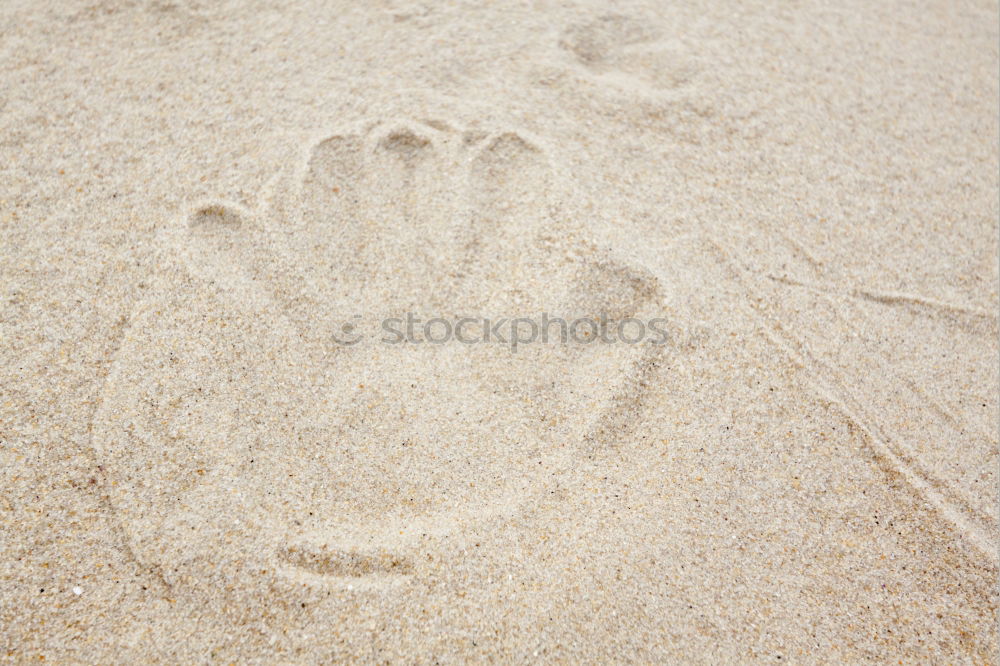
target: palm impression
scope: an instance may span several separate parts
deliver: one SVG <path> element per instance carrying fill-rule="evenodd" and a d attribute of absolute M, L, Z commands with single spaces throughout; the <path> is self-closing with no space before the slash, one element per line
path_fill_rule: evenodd
<path fill-rule="evenodd" d="M 420 575 L 423 563 L 461 549 L 469 536 L 542 500 L 544 488 L 589 447 L 601 445 L 609 419 L 621 418 L 641 389 L 662 348 L 652 344 L 536 343 L 513 349 L 501 343 L 384 344 L 378 322 L 387 317 L 458 318 L 563 317 L 647 318 L 656 314 L 660 298 L 654 278 L 589 243 L 565 210 L 568 193 L 538 141 L 514 131 L 461 131 L 439 122 L 374 122 L 322 138 L 266 192 L 258 211 L 218 202 L 202 205 L 163 235 L 161 268 L 149 297 L 133 316 L 94 425 L 94 439 L 107 474 L 111 497 L 136 555 L 172 583 L 211 571 L 260 571 L 328 585 L 399 583 Z M 357 322 L 358 344 L 337 344 L 346 322 Z"/>

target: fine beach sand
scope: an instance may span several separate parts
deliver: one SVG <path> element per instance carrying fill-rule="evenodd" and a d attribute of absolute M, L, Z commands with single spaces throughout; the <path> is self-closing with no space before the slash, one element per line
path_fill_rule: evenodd
<path fill-rule="evenodd" d="M 283 10 L 262 2 L 79 0 L 56 3 L 11 0 L 0 7 L 0 662 L 68 663 L 533 662 L 997 663 L 998 543 L 998 9 L 995 2 L 618 2 L 304 2 Z M 665 320 L 667 344 L 583 342 L 383 344 L 381 321 L 408 313 L 455 322 L 461 317 Z"/>

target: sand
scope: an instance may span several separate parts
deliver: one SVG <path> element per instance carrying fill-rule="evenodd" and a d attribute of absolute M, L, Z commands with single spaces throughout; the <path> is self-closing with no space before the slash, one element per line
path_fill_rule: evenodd
<path fill-rule="evenodd" d="M 997 654 L 998 276 L 998 11 L 995 2 L 614 3 L 304 2 L 283 10 L 262 2 L 23 1 L 0 6 L 0 659 L 17 663 L 370 662 L 996 663 Z M 642 321 L 643 340 L 511 340 L 498 321 L 538 322 L 543 313 L 570 321 Z M 387 318 L 403 338 L 408 313 L 422 342 L 385 342 Z M 646 324 L 656 319 L 668 334 L 655 345 Z"/>

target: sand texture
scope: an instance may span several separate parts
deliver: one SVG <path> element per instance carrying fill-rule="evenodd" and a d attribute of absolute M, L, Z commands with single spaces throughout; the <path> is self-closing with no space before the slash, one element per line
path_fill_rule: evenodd
<path fill-rule="evenodd" d="M 66 663 L 883 663 L 997 663 L 998 515 L 998 8 L 994 2 L 871 3 L 855 2 L 303 2 L 284 9 L 260 2 L 78 0 L 56 3 L 11 0 L 0 12 L 0 661 Z M 544 314 L 571 322 L 631 321 L 646 338 L 608 341 L 594 329 L 570 340 L 517 339 L 510 322 L 529 327 Z M 386 341 L 388 320 L 401 330 L 411 314 L 421 341 Z"/>

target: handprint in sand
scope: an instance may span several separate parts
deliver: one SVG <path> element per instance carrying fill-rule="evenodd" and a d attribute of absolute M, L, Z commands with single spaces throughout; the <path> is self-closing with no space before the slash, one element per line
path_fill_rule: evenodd
<path fill-rule="evenodd" d="M 539 502 L 543 488 L 604 437 L 606 423 L 634 407 L 664 348 L 646 344 L 537 344 L 516 349 L 494 344 L 341 344 L 354 315 L 373 321 L 410 312 L 443 318 L 533 316 L 545 312 L 568 319 L 606 316 L 616 319 L 656 316 L 660 297 L 656 279 L 590 243 L 564 206 L 569 191 L 538 140 L 512 130 L 461 130 L 444 121 L 375 121 L 322 136 L 264 195 L 256 211 L 218 202 L 199 206 L 162 236 L 160 272 L 151 297 L 134 313 L 94 425 L 94 440 L 106 471 L 110 494 L 137 559 L 159 571 L 168 584 L 184 583 L 196 571 L 217 570 L 224 576 L 261 572 L 312 585 L 379 586 L 405 583 L 433 562 L 461 550 L 471 536 Z"/>

